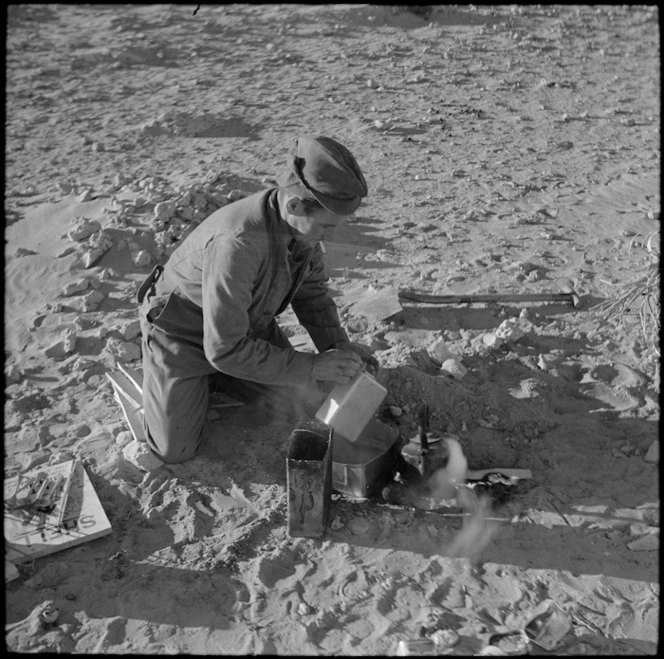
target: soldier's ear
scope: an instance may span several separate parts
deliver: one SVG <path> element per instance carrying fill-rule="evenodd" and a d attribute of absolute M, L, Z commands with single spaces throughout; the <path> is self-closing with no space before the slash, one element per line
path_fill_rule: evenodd
<path fill-rule="evenodd" d="M 305 215 L 306 211 L 305 207 L 301 198 L 297 196 L 290 196 L 286 202 L 286 209 L 289 214 L 297 216 Z"/>

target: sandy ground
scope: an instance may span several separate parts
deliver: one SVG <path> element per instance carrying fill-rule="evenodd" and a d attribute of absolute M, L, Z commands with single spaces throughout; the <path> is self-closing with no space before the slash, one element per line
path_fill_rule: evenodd
<path fill-rule="evenodd" d="M 660 49 L 657 8 L 650 6 L 439 6 L 428 20 L 370 5 L 204 5 L 194 5 L 20 5 L 8 9 L 5 238 L 5 472 L 77 456 L 84 462 L 114 529 L 107 537 L 19 566 L 20 576 L 6 586 L 6 643 L 12 652 L 390 655 L 400 639 L 418 638 L 421 628 L 454 630 L 459 639 L 447 654 L 478 653 L 491 634 L 522 627 L 540 601 L 553 598 L 574 620 L 561 654 L 653 654 L 657 652 L 659 612 L 659 527 L 658 448 L 659 392 L 658 338 L 645 338 L 634 313 L 599 317 L 590 306 L 614 298 L 647 270 L 651 258 L 642 238 L 660 230 Z M 350 223 L 326 244 L 333 292 L 352 338 L 375 348 L 388 394 L 380 418 L 407 436 L 414 432 L 416 406 L 425 399 L 432 409 L 432 431 L 456 433 L 471 468 L 520 467 L 534 474 L 496 502 L 471 551 L 458 551 L 461 516 L 334 496 L 324 539 L 290 538 L 287 531 L 286 454 L 291 425 L 259 419 L 251 407 L 210 414 L 215 423 L 199 456 L 189 463 L 144 472 L 123 458 L 130 436 L 105 374 L 119 361 L 140 367 L 135 287 L 198 221 L 229 200 L 272 185 L 292 138 L 301 133 L 327 133 L 350 147 L 363 167 L 371 194 Z M 405 305 L 388 323 L 365 317 L 351 303 L 370 286 L 439 294 L 578 292 L 582 305 Z M 441 336 L 468 371 L 460 381 L 442 373 L 426 350 Z M 483 339 L 512 317 L 526 332 L 492 349 Z M 56 626 L 40 627 L 34 618 L 47 601 L 61 609 Z M 310 349 L 290 310 L 280 320 L 296 345 Z"/>

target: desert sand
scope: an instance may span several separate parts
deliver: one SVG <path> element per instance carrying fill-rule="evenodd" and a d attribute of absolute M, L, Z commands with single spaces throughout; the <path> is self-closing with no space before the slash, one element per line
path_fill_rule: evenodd
<path fill-rule="evenodd" d="M 5 338 L 5 475 L 77 456 L 85 467 L 112 525 L 112 534 L 18 566 L 18 576 L 6 584 L 6 643 L 9 651 L 126 654 L 390 655 L 401 641 L 442 629 L 455 633 L 444 654 L 475 655 L 494 634 L 524 627 L 538 603 L 551 598 L 567 613 L 573 626 L 555 654 L 656 654 L 659 634 L 659 337 L 653 314 L 659 312 L 659 290 L 606 310 L 659 259 L 660 183 L 660 38 L 657 6 L 439 5 L 425 16 L 375 5 L 10 5 L 6 57 Z M 125 457 L 132 438 L 106 375 L 120 363 L 141 369 L 135 290 L 156 263 L 163 263 L 186 233 L 216 208 L 272 184 L 294 136 L 325 133 L 350 147 L 363 168 L 371 193 L 355 215 L 326 245 L 332 293 L 352 339 L 372 346 L 381 366 L 379 380 L 389 391 L 378 417 L 407 437 L 415 432 L 417 407 L 429 403 L 432 433 L 455 433 L 471 468 L 529 468 L 533 476 L 503 490 L 474 525 L 455 510 L 424 510 L 333 494 L 326 534 L 321 540 L 288 536 L 286 457 L 292 425 L 245 407 L 209 410 L 213 428 L 194 461 L 144 470 Z M 386 320 L 362 312 L 362 300 L 387 288 L 439 295 L 577 293 L 581 303 L 433 304 L 403 302 L 401 311 Z M 429 349 L 440 339 L 467 372 L 458 379 L 442 370 Z M 299 350 L 314 349 L 289 309 L 279 320 Z M 41 625 L 38 614 L 49 604 L 60 610 L 55 625 Z M 644 299 L 654 300 L 654 312 L 638 314 Z M 512 324 L 502 342 L 491 337 Z"/>

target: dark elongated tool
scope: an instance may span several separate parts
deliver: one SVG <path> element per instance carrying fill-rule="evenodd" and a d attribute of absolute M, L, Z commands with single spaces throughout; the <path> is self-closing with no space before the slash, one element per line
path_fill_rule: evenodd
<path fill-rule="evenodd" d="M 494 303 L 552 302 L 566 303 L 578 308 L 580 301 L 579 297 L 575 292 L 563 293 L 521 294 L 480 294 L 458 295 L 437 295 L 417 293 L 408 291 L 399 291 L 399 300 L 429 304 Z"/>

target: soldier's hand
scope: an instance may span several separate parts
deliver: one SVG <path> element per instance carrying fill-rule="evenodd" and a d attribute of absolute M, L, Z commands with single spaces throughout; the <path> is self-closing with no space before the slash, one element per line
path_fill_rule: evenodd
<path fill-rule="evenodd" d="M 315 355 L 312 376 L 314 380 L 334 382 L 340 384 L 344 384 L 348 382 L 361 370 L 362 364 L 362 360 L 358 354 L 350 350 L 329 350 Z"/>
<path fill-rule="evenodd" d="M 360 356 L 367 372 L 376 377 L 379 371 L 380 366 L 370 347 L 356 342 L 344 342 L 336 345 L 336 349 L 345 350 L 351 350 Z"/>

